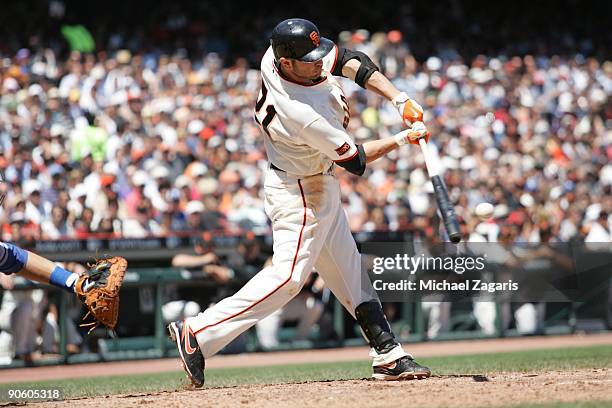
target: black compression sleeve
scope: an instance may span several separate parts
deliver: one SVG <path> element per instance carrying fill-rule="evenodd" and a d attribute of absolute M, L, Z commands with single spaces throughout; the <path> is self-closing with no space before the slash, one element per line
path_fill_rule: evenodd
<path fill-rule="evenodd" d="M 338 76 L 342 76 L 342 68 L 350 59 L 357 59 L 361 64 L 356 75 L 355 82 L 362 87 L 365 88 L 365 84 L 369 78 L 374 72 L 379 71 L 379 69 L 373 61 L 364 53 L 360 51 L 355 51 L 343 48 L 339 48 L 336 64 L 332 72 L 333 75 Z"/>
<path fill-rule="evenodd" d="M 357 153 L 349 159 L 342 161 L 336 161 L 335 163 L 340 166 L 344 168 L 348 171 L 356 175 L 361 176 L 365 172 L 366 164 L 366 159 L 365 152 L 362 145 L 356 145 L 357 149 Z"/>

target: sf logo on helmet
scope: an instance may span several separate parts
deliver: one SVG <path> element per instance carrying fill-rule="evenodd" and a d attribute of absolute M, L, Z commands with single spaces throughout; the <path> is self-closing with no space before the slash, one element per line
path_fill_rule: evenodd
<path fill-rule="evenodd" d="M 309 36 L 313 43 L 314 44 L 318 47 L 320 44 L 320 39 L 318 34 L 316 31 L 312 31 Z"/>

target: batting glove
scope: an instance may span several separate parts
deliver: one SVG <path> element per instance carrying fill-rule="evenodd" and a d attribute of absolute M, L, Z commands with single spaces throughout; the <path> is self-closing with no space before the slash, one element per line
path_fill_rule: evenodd
<path fill-rule="evenodd" d="M 414 123 L 423 121 L 423 108 L 415 101 L 409 98 L 405 92 L 401 92 L 391 101 L 397 109 L 405 124 L 409 127 Z"/>
<path fill-rule="evenodd" d="M 426 142 L 429 140 L 429 132 L 423 122 L 414 122 L 410 128 L 395 135 L 395 140 L 398 145 L 402 145 L 408 143 L 418 145 L 421 138 L 425 138 Z"/>

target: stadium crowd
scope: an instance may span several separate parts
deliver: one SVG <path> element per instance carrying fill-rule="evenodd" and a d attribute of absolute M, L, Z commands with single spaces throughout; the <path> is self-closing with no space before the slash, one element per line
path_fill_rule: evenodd
<path fill-rule="evenodd" d="M 108 34 L 109 49 L 91 53 L 65 52 L 35 44 L 0 57 L 0 166 L 7 182 L 0 185 L 7 197 L 0 211 L 3 240 L 85 238 L 89 236 L 140 237 L 192 231 L 267 232 L 267 219 L 263 211 L 262 180 L 267 165 L 262 136 L 253 119 L 253 109 L 260 85 L 259 72 L 248 59 L 238 58 L 229 64 L 217 52 L 192 53 L 179 47 L 169 54 L 153 48 L 142 38 Z M 417 62 L 404 29 L 379 32 L 343 31 L 335 39 L 339 45 L 360 49 L 371 55 L 397 86 L 426 106 L 426 123 L 433 134 L 430 145 L 442 159 L 446 181 L 459 213 L 472 233 L 494 241 L 500 236 L 520 241 L 610 240 L 612 165 L 610 140 L 612 61 L 580 54 L 556 56 L 518 37 L 496 53 L 463 57 L 465 49 L 443 41 L 447 36 L 440 30 L 435 54 Z M 362 179 L 337 170 L 343 185 L 345 207 L 354 231 L 412 229 L 423 235 L 434 235 L 435 208 L 419 150 L 408 146 L 371 165 Z M 402 127 L 392 105 L 344 80 L 352 116 L 348 131 L 359 142 L 397 132 Z M 495 221 L 480 224 L 471 209 L 485 201 L 495 204 Z M 562 37 L 565 49 L 595 53 L 595 42 Z M 168 25 L 193 29 L 179 13 L 170 14 Z M 541 53 L 513 56 L 513 51 L 541 49 Z M 265 29 L 261 32 L 259 55 L 265 50 Z M 448 18 L 469 18 L 455 9 Z M 62 14 L 61 1 L 49 11 Z M 482 46 L 486 51 L 492 45 L 483 40 Z"/>
<path fill-rule="evenodd" d="M 262 184 L 267 165 L 261 133 L 252 117 L 261 82 L 256 63 L 266 49 L 269 29 L 289 14 L 273 11 L 266 15 L 235 14 L 223 4 L 213 11 L 208 1 L 164 3 L 147 12 L 129 0 L 89 18 L 76 2 L 53 0 L 45 8 L 13 4 L 11 12 L 0 14 L 0 28 L 8 31 L 0 39 L 0 196 L 0 239 L 28 247 L 33 241 L 97 237 L 136 238 L 169 234 L 269 232 L 263 207 Z M 592 9 L 592 3 L 579 6 L 580 10 L 591 9 L 587 24 L 581 24 L 582 17 L 571 0 L 561 12 L 548 15 L 549 1 L 529 5 L 540 12 L 501 21 L 506 8 L 481 2 L 469 12 L 457 2 L 443 1 L 433 5 L 405 5 L 396 11 L 353 4 L 357 9 L 341 23 L 329 13 L 309 16 L 340 45 L 369 53 L 393 82 L 425 107 L 431 148 L 441 159 L 445 180 L 466 234 L 471 241 L 535 242 L 574 241 L 612 242 L 612 103 L 612 63 L 609 59 L 609 30 L 594 36 L 606 18 Z M 353 231 L 413 230 L 420 237 L 438 240 L 439 230 L 432 191 L 419 148 L 408 145 L 369 165 L 362 179 L 336 168 L 343 190 L 343 203 Z M 352 112 L 348 130 L 358 143 L 396 133 L 402 126 L 393 105 L 345 80 L 341 80 Z M 66 22 L 90 26 L 97 46 L 96 52 L 68 51 L 59 26 Z M 480 201 L 495 204 L 494 219 L 483 223 L 472 211 Z M 135 12 L 165 17 L 164 24 L 148 26 L 146 18 L 129 28 Z M 377 30 L 328 31 L 342 27 L 372 26 L 388 18 L 394 24 Z M 230 17 L 239 30 L 228 30 L 224 26 Z M 51 350 L 55 331 L 50 329 L 46 336 Z M 32 314 L 29 299 L 19 313 Z M 15 308 L 4 308 L 4 325 Z M 44 316 L 54 327 L 56 312 Z M 77 350 L 81 340 L 76 333 L 73 342 Z M 297 0 L 295 9 L 310 9 Z M 450 308 L 437 308 L 449 316 Z"/>

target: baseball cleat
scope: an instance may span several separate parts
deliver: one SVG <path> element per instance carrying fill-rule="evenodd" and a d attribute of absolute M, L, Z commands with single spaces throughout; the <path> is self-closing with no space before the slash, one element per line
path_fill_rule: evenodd
<path fill-rule="evenodd" d="M 171 339 L 176 343 L 182 363 L 183 367 L 194 386 L 198 387 L 202 387 L 204 383 L 204 373 L 205 363 L 203 355 L 197 342 L 197 340 L 190 327 L 183 321 L 177 321 L 169 324 L 168 327 Z"/>
<path fill-rule="evenodd" d="M 373 371 L 372 378 L 379 380 L 401 380 L 424 379 L 431 376 L 431 372 L 430 369 L 417 363 L 410 356 L 405 356 L 389 364 L 373 367 Z"/>

